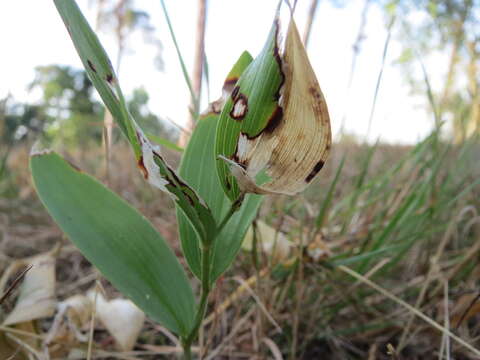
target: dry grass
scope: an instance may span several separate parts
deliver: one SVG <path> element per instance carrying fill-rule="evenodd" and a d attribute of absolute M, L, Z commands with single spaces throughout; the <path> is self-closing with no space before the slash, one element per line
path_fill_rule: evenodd
<path fill-rule="evenodd" d="M 210 299 L 210 316 L 206 318 L 197 352 L 207 359 L 472 359 L 480 358 L 451 335 L 480 349 L 480 330 L 478 297 L 480 268 L 478 264 L 480 247 L 479 186 L 478 147 L 448 147 L 427 142 L 414 148 L 382 146 L 338 145 L 319 181 L 301 197 L 293 198 L 276 197 L 267 199 L 261 210 L 261 218 L 285 233 L 295 244 L 288 259 L 277 265 L 264 253 L 241 253 L 234 266 L 219 281 Z M 0 185 L 4 195 L 0 199 L 0 263 L 2 271 L 15 259 L 40 253 L 62 243 L 56 264 L 57 300 L 84 293 L 94 285 L 98 275 L 62 234 L 43 209 L 30 185 L 26 148 L 17 148 L 10 157 L 8 177 Z M 173 205 L 167 196 L 145 186 L 127 149 L 118 143 L 114 148 L 110 186 L 147 216 L 180 255 Z M 174 336 L 157 324 L 146 321 L 134 351 L 117 352 L 112 336 L 99 326 L 93 334 L 93 358 L 130 359 L 176 358 L 180 350 Z M 52 317 L 36 322 L 36 331 L 0 328 L 7 336 L 16 338 L 12 359 L 24 358 L 21 349 L 46 359 L 63 358 L 72 344 L 52 343 L 49 357 L 41 341 L 32 346 L 28 336 L 44 339 L 52 324 Z M 83 153 L 69 154 L 76 164 L 99 178 L 103 177 L 101 149 L 91 149 Z M 100 281 L 108 297 L 119 295 L 105 280 Z M 15 291 L 2 306 L 7 314 L 15 302 Z M 344 154 L 346 160 L 337 182 L 333 181 Z M 317 216 L 322 208 L 326 209 L 319 229 Z M 170 162 L 178 162 L 178 155 L 169 154 Z M 329 188 L 333 199 L 326 204 Z M 76 347 L 85 349 L 87 344 L 75 343 Z"/>

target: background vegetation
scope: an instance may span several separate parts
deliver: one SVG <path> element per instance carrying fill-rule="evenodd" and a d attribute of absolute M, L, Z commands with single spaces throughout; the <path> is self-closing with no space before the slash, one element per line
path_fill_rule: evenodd
<path fill-rule="evenodd" d="M 445 329 L 479 350 L 480 346 L 480 264 L 480 157 L 478 137 L 480 125 L 480 2 L 472 0 L 417 1 L 403 0 L 388 2 L 365 0 L 350 72 L 355 73 L 355 58 L 361 53 L 364 28 L 372 6 L 384 10 L 386 28 L 402 27 L 403 54 L 398 60 L 413 93 L 428 98 L 432 133 L 413 147 L 379 143 L 371 144 L 343 132 L 338 135 L 323 175 L 301 196 L 290 198 L 280 196 L 267 198 L 259 213 L 253 244 L 239 256 L 233 267 L 220 279 L 209 302 L 212 315 L 205 322 L 200 342 L 205 359 L 267 359 L 478 359 L 478 353 L 452 338 Z M 0 245 L 1 293 L 13 289 L 1 303 L 3 324 L 0 328 L 0 358 L 37 358 L 46 359 L 85 358 L 89 346 L 93 347 L 93 358 L 157 359 L 177 356 L 176 340 L 166 329 L 146 319 L 131 346 L 121 348 L 117 335 L 100 319 L 90 337 L 91 321 L 79 322 L 77 330 L 85 337 L 78 336 L 69 324 L 60 334 L 61 311 L 64 301 L 98 286 L 108 300 L 120 296 L 84 259 L 56 227 L 39 202 L 32 187 L 27 163 L 29 150 L 38 139 L 61 152 L 74 163 L 108 183 L 109 187 L 140 209 L 175 249 L 179 247 L 173 205 L 167 196 L 145 186 L 126 144 L 108 117 L 84 71 L 60 64 L 38 65 L 35 75 L 28 87 L 43 94 L 39 103 L 23 103 L 10 96 L 0 100 Z M 47 295 L 55 300 L 49 312 L 11 325 L 4 321 L 18 306 L 24 290 L 13 281 L 34 256 L 52 251 L 53 291 Z M 114 34 L 118 49 L 117 70 L 129 45 L 128 38 L 135 31 L 152 32 L 147 9 L 138 10 L 132 0 L 98 0 L 97 28 Z M 194 123 L 195 115 L 183 131 L 166 119 L 161 119 L 149 109 L 146 89 L 138 88 L 127 99 L 132 115 L 148 133 L 183 146 Z M 197 35 L 195 68 L 191 76 L 193 95 L 198 96 L 207 71 L 203 47 L 207 0 L 200 0 Z M 422 61 L 435 52 L 448 59 L 445 80 L 433 86 L 429 70 Z M 171 146 L 164 150 L 170 164 L 177 165 L 181 154 Z M 319 3 L 313 0 L 305 33 L 306 42 Z M 428 15 L 421 24 L 405 21 L 414 10 Z M 404 301 L 439 325 L 440 329 L 416 315 L 400 301 Z M 261 230 L 265 223 L 275 230 L 272 235 Z M 192 101 L 191 114 L 198 112 L 198 102 Z M 152 60 L 162 69 L 161 54 Z M 102 144 L 111 142 L 108 158 Z M 348 268 L 363 276 L 354 278 Z M 421 63 L 420 74 L 412 69 Z M 161 39 L 153 39 L 157 49 Z M 379 74 L 377 92 L 382 81 Z"/>

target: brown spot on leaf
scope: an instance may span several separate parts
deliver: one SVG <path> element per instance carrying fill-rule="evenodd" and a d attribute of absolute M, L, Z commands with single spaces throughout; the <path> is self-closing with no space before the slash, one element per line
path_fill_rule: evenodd
<path fill-rule="evenodd" d="M 233 161 L 241 167 L 242 167 L 245 171 L 248 165 L 248 161 L 246 158 L 244 161 L 240 161 L 240 160 L 237 154 L 237 151 L 235 151 L 235 153 L 232 158 Z M 238 148 L 238 145 L 237 146 Z"/>
<path fill-rule="evenodd" d="M 232 160 L 236 163 L 246 171 L 247 167 L 248 167 L 249 161 L 248 159 L 243 159 L 245 160 L 241 161 L 238 155 L 238 141 L 234 152 L 234 154 L 229 158 Z M 242 133 L 241 133 L 241 135 L 246 135 Z"/>
<path fill-rule="evenodd" d="M 167 180 L 172 187 L 177 188 L 178 188 L 185 197 L 190 204 L 191 206 L 195 206 L 195 204 L 200 202 L 200 200 L 197 196 L 189 187 L 184 181 L 180 179 L 174 171 L 169 168 L 168 169 L 168 174 L 171 175 L 167 177 Z M 154 152 L 154 155 L 157 156 L 164 161 L 163 159 L 158 153 Z"/>
<path fill-rule="evenodd" d="M 230 110 L 230 115 L 233 119 L 238 120 L 242 120 L 246 115 L 248 111 L 248 100 L 247 98 L 244 94 L 240 93 L 236 96 L 231 112 Z"/>
<path fill-rule="evenodd" d="M 187 200 L 193 208 L 195 205 L 195 204 L 193 200 L 189 194 L 184 191 L 183 193 L 186 195 Z"/>
<path fill-rule="evenodd" d="M 144 164 L 143 157 L 144 156 L 140 156 L 140 158 L 138 160 L 137 164 L 143 175 L 146 180 L 148 180 L 149 175 L 147 170 Z"/>
<path fill-rule="evenodd" d="M 308 90 L 311 95 L 317 100 L 321 100 L 321 95 L 316 87 L 312 86 L 310 86 Z"/>
<path fill-rule="evenodd" d="M 114 80 L 113 74 L 110 73 L 106 75 L 106 81 L 112 85 Z"/>
<path fill-rule="evenodd" d="M 324 165 L 324 161 L 322 160 L 320 160 L 314 167 L 310 173 L 306 178 L 305 181 L 308 183 L 313 179 L 322 168 Z"/>
<path fill-rule="evenodd" d="M 278 88 L 274 95 L 274 100 L 277 101 L 280 99 L 280 91 L 285 81 L 285 75 L 283 71 L 282 62 L 281 55 L 280 57 L 278 42 L 279 44 L 279 21 L 277 18 L 275 21 L 275 27 L 274 46 L 273 53 L 274 57 L 278 64 L 280 73 L 281 80 Z"/>
<path fill-rule="evenodd" d="M 232 102 L 233 101 L 235 101 L 237 96 L 239 92 L 239 86 L 235 86 L 235 87 L 232 92 L 231 95 Z"/>
<path fill-rule="evenodd" d="M 232 77 L 226 79 L 223 86 L 223 92 L 224 90 L 227 94 L 228 93 L 232 92 L 238 80 L 238 77 Z"/>
<path fill-rule="evenodd" d="M 96 69 L 93 63 L 88 59 L 87 60 L 88 65 L 92 71 L 96 73 Z"/>
<path fill-rule="evenodd" d="M 268 120 L 267 124 L 263 131 L 264 132 L 270 134 L 279 126 L 282 120 L 283 116 L 283 111 L 282 107 L 278 106 L 277 107 L 273 113 Z"/>

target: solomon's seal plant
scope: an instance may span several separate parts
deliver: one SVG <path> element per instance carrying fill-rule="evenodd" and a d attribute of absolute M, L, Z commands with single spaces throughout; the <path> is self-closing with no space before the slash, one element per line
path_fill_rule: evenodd
<path fill-rule="evenodd" d="M 53 0 L 90 78 L 132 149 L 141 172 L 149 183 L 168 194 L 175 203 L 182 249 L 190 270 L 201 282 L 200 300 L 196 302 L 188 277 L 173 252 L 147 219 L 123 200 L 96 180 L 85 174 L 53 152 L 32 152 L 30 165 L 37 192 L 52 217 L 90 262 L 94 264 L 112 284 L 138 305 L 149 316 L 180 336 L 187 360 L 191 358 L 191 346 L 197 335 L 206 311 L 208 296 L 217 278 L 232 264 L 248 228 L 255 217 L 264 194 L 295 194 L 303 190 L 319 172 L 326 160 L 331 143 L 330 123 L 325 101 L 299 36 L 292 16 L 290 20 L 284 45 L 279 42 L 280 28 L 278 10 L 263 50 L 254 60 L 246 51 L 240 57 L 225 80 L 222 97 L 213 103 L 198 120 L 198 124 L 182 157 L 178 173 L 166 163 L 157 147 L 153 146 L 128 111 L 119 81 L 104 50 L 74 0 Z"/>

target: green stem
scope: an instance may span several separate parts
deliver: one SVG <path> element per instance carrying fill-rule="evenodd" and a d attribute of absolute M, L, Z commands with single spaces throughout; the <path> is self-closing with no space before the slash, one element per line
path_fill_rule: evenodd
<path fill-rule="evenodd" d="M 199 306 L 196 315 L 193 328 L 187 336 L 187 337 L 182 340 L 182 346 L 184 350 L 184 356 L 185 360 L 192 360 L 191 346 L 197 335 L 205 315 L 207 306 L 208 298 L 211 288 L 210 274 L 211 272 L 211 259 L 213 244 L 216 238 L 209 242 L 205 241 L 202 245 L 201 252 L 201 297 Z M 217 229 L 216 235 L 218 235 L 234 214 L 240 207 L 243 201 L 244 196 L 242 193 L 239 198 L 234 202 L 228 212 L 223 219 Z"/>
<path fill-rule="evenodd" d="M 185 347 L 185 345 L 183 345 L 184 349 L 184 359 L 187 360 L 191 360 L 192 358 L 191 346 Z"/>
<path fill-rule="evenodd" d="M 202 322 L 205 315 L 207 304 L 208 296 L 210 292 L 210 278 L 211 252 L 212 246 L 210 244 L 203 246 L 202 251 L 201 276 L 201 298 L 198 310 L 195 317 L 194 326 L 188 336 L 183 340 L 182 344 L 184 349 L 185 359 L 190 360 L 191 358 L 191 346 L 197 335 Z"/>
<path fill-rule="evenodd" d="M 216 232 L 217 236 L 218 236 L 228 222 L 235 213 L 241 206 L 242 205 L 245 194 L 241 193 L 236 201 L 232 203 L 228 213 L 227 213 L 218 227 Z"/>

